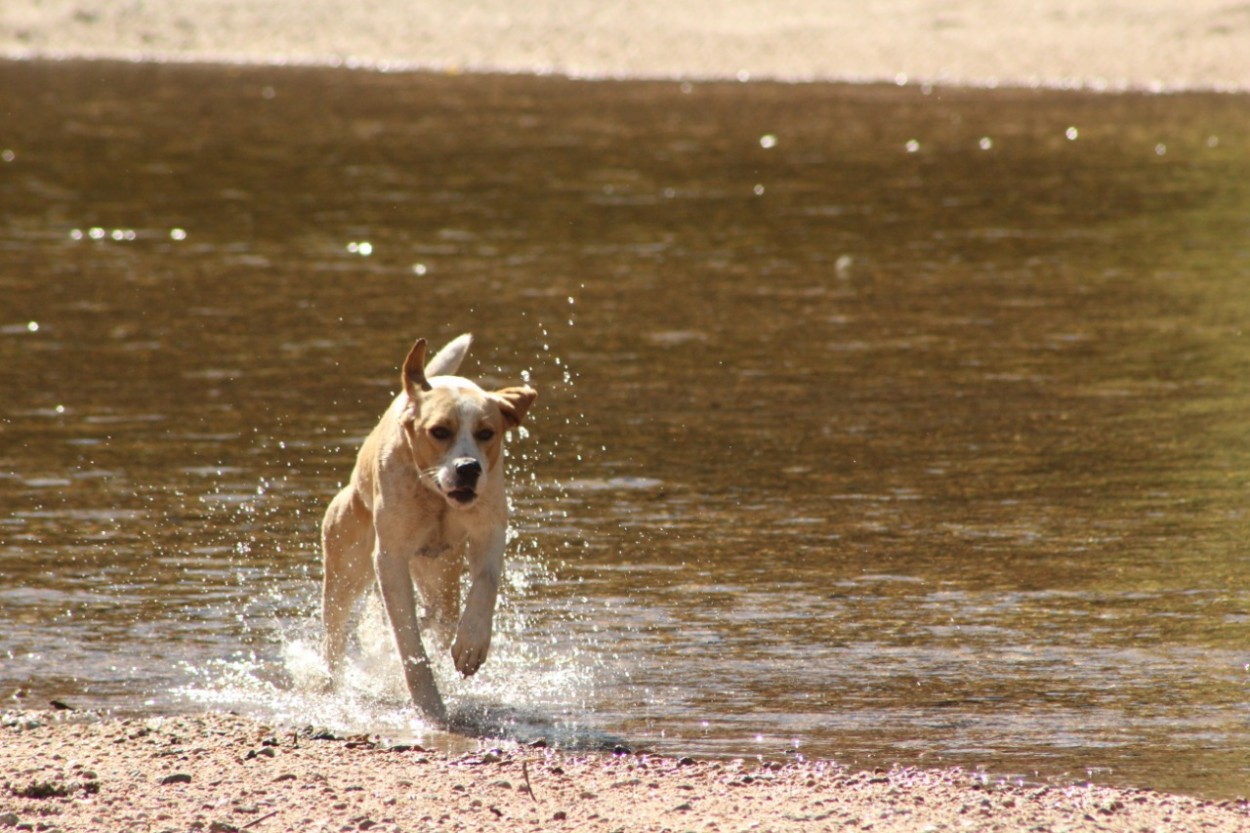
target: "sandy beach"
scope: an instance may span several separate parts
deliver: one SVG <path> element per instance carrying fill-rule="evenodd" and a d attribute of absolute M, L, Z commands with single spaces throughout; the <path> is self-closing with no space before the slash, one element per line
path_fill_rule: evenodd
<path fill-rule="evenodd" d="M 1250 825 L 1250 809 L 1244 799 L 1212 802 L 1142 790 L 1012 783 L 957 769 L 935 771 L 900 768 L 857 773 L 826 762 L 713 761 L 651 756 L 632 751 L 585 756 L 534 746 L 504 746 L 453 756 L 371 737 L 337 738 L 311 728 L 271 727 L 230 715 L 120 720 L 73 712 L 11 712 L 0 723 L 0 829 L 83 831 L 357 831 L 653 830 L 794 831 L 822 830 L 925 831 L 1239 831 Z"/>
<path fill-rule="evenodd" d="M 7 0 L 0 9 L 0 55 L 12 57 L 63 57 L 321 63 L 460 71 L 550 72 L 586 77 L 761 78 L 799 80 L 912 81 L 976 85 L 1036 85 L 1106 89 L 1199 89 L 1246 90 L 1250 85 L 1250 12 L 1245 5 L 1221 0 L 1147 0 L 1094 4 L 1065 0 L 1010 5 L 981 0 L 893 0 L 873 3 L 769 2 L 762 0 L 578 3 L 544 0 L 523 4 L 497 0 L 463 3 L 438 0 L 417 4 L 394 0 L 364 4 L 319 0 L 302 3 L 257 3 L 238 0 L 190 0 L 180 3 L 124 2 L 88 5 L 75 0 Z"/>

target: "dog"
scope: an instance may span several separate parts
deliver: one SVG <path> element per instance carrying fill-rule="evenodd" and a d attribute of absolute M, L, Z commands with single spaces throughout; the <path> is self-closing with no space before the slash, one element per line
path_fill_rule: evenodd
<path fill-rule="evenodd" d="M 476 673 L 490 649 L 494 611 L 502 573 L 508 518 L 503 455 L 505 433 L 521 425 L 537 394 L 526 385 L 487 391 L 456 374 L 473 340 L 467 333 L 451 341 L 426 364 L 427 340 L 417 339 L 402 367 L 402 388 L 359 451 L 350 482 L 332 499 L 322 523 L 324 656 L 333 681 L 340 676 L 348 638 L 349 617 L 355 602 L 376 580 L 393 635 L 411 700 L 429 719 L 446 724 L 447 716 L 422 639 L 423 628 L 433 631 L 434 643 L 444 650 L 449 642 L 455 667 L 464 677 Z M 460 577 L 466 564 L 472 580 L 460 614 Z M 419 621 L 414 585 L 426 612 Z"/>

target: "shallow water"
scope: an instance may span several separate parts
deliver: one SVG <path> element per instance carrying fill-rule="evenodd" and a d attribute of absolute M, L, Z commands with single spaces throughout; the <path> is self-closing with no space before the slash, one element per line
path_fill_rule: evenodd
<path fill-rule="evenodd" d="M 314 69 L 0 63 L 0 696 L 136 713 L 233 707 L 277 719 L 449 743 L 405 708 L 378 613 L 368 610 L 344 692 L 314 694 L 318 517 L 396 385 L 396 369 L 413 337 L 477 333 L 469 371 L 499 384 L 528 376 L 542 395 L 528 430 L 512 446 L 516 532 L 495 652 L 477 679 L 443 682 L 466 733 L 690 754 L 831 757 L 853 765 L 958 764 L 1033 780 L 1084 779 L 1233 796 L 1247 784 L 1250 557 L 1246 550 L 1250 363 L 1250 111 L 1244 98 L 795 85 L 574 82 L 555 78 L 451 77 Z"/>

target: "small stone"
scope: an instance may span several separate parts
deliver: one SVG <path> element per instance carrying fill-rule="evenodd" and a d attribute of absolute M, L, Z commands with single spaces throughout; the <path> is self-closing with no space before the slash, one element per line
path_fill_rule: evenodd
<path fill-rule="evenodd" d="M 552 819 L 556 821 L 562 821 L 567 819 L 567 814 L 564 810 L 560 810 L 553 813 Z"/>
<path fill-rule="evenodd" d="M 240 828 L 227 822 L 219 821 L 213 821 L 208 828 L 209 833 L 240 833 Z"/>
<path fill-rule="evenodd" d="M 20 817 L 15 813 L 10 812 L 8 813 L 0 814 L 0 827 L 16 827 L 20 822 Z"/>
<path fill-rule="evenodd" d="M 192 775 L 185 773 L 173 773 L 161 779 L 161 785 L 169 785 L 176 784 L 191 783 L 192 779 Z"/>

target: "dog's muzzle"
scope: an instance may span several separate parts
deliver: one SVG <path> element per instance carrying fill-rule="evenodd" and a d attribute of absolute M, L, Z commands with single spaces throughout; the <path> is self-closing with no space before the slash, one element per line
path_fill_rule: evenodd
<path fill-rule="evenodd" d="M 454 476 L 454 487 L 447 492 L 447 496 L 461 505 L 472 503 L 477 497 L 476 490 L 477 483 L 483 471 L 481 463 L 477 459 L 465 457 L 455 460 L 452 465 Z"/>

